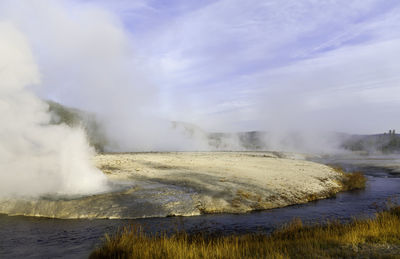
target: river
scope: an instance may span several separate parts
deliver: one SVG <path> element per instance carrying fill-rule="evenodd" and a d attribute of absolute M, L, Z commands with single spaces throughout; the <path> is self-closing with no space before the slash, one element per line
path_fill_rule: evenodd
<path fill-rule="evenodd" d="M 343 221 L 348 221 L 355 217 L 361 218 L 373 216 L 377 209 L 382 209 L 389 199 L 400 201 L 400 175 L 392 170 L 380 167 L 379 163 L 374 162 L 369 159 L 361 159 L 332 159 L 316 160 L 320 162 L 338 165 L 349 171 L 362 171 L 368 178 L 367 187 L 363 190 L 338 193 L 334 198 L 316 201 L 301 205 L 297 205 L 276 209 L 260 211 L 244 214 L 213 214 L 189 217 L 177 217 L 155 218 L 125 220 L 119 219 L 110 220 L 104 219 L 81 220 L 74 219 L 70 220 L 0 215 L 0 258 L 86 258 L 106 233 L 113 233 L 120 227 L 134 224 L 143 226 L 144 230 L 149 232 L 166 231 L 172 231 L 178 228 L 191 232 L 201 231 L 216 234 L 245 233 L 268 233 L 295 218 L 300 218 L 306 223 L 322 222 L 328 219 L 337 219 Z M 388 161 L 394 162 L 393 158 Z"/>

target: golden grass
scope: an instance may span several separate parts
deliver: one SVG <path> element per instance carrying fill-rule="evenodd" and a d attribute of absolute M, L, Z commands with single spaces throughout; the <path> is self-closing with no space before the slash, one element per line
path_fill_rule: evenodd
<path fill-rule="evenodd" d="M 343 176 L 341 183 L 342 185 L 342 190 L 344 191 L 360 189 L 364 189 L 366 186 L 367 179 L 364 175 L 363 173 L 359 172 L 346 173 L 342 168 L 338 167 L 333 167 L 334 170 L 342 174 Z"/>
<path fill-rule="evenodd" d="M 189 234 L 182 232 L 178 232 L 169 236 L 165 234 L 152 235 L 146 234 L 139 228 L 126 228 L 111 236 L 106 235 L 102 245 L 91 253 L 90 258 L 195 258 L 354 258 L 358 257 L 365 258 L 400 258 L 400 211 L 400 207 L 394 207 L 389 210 L 377 213 L 374 219 L 354 220 L 349 223 L 329 222 L 322 225 L 304 226 L 300 220 L 296 220 L 269 235 L 265 234 L 255 234 L 220 236 L 208 236 L 201 234 Z"/>
<path fill-rule="evenodd" d="M 362 189 L 365 188 L 367 179 L 366 178 L 361 172 L 352 172 L 354 173 L 346 174 L 343 182 L 346 190 Z"/>

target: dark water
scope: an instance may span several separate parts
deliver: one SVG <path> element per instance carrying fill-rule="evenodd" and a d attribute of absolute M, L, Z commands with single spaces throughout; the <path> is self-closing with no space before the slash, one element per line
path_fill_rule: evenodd
<path fill-rule="evenodd" d="M 363 171 L 369 177 L 366 190 L 341 193 L 334 198 L 283 208 L 238 215 L 226 214 L 206 215 L 190 217 L 151 218 L 147 219 L 125 220 L 65 220 L 16 216 L 12 217 L 0 215 L 0 258 L 86 258 L 90 252 L 99 242 L 104 233 L 114 233 L 119 227 L 134 224 L 141 224 L 145 230 L 150 232 L 161 231 L 171 231 L 177 228 L 189 231 L 202 231 L 220 234 L 262 232 L 269 232 L 283 224 L 289 222 L 294 218 L 299 218 L 308 223 L 320 222 L 329 219 L 338 219 L 344 221 L 350 220 L 354 217 L 372 217 L 379 206 L 383 206 L 388 199 L 393 198 L 399 200 L 400 192 L 400 175 L 394 174 L 389 170 L 376 167 L 369 167 L 352 164 L 351 161 L 324 161 L 333 164 L 338 164 L 350 171 L 355 170 Z"/>

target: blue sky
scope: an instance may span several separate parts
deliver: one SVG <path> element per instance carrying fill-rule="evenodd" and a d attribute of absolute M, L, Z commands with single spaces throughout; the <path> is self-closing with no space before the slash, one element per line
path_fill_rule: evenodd
<path fill-rule="evenodd" d="M 90 106 L 89 91 L 75 86 L 94 81 L 81 76 L 81 71 L 103 75 L 101 80 L 94 80 L 98 86 L 108 81 L 110 86 L 118 78 L 119 86 L 101 87 L 105 94 L 96 101 L 102 101 L 112 93 L 129 102 L 129 93 L 140 106 L 131 107 L 127 105 L 119 109 L 139 109 L 147 103 L 152 103 L 152 114 L 167 120 L 179 120 L 195 123 L 206 129 L 221 131 L 251 130 L 314 129 L 364 133 L 382 132 L 392 128 L 400 128 L 400 121 L 397 117 L 400 105 L 400 1 L 391 0 L 339 0 L 335 1 L 293 0 L 241 1 L 237 0 L 201 1 L 175 0 L 171 1 L 129 0 L 75 0 L 54 2 L 43 0 L 30 1 L 37 7 L 35 11 L 24 10 L 27 22 L 19 15 L 18 21 L 26 31 L 31 31 L 35 20 L 38 25 L 31 36 L 37 58 L 44 72 L 44 87 L 47 96 L 68 104 L 96 110 L 95 105 Z M 95 60 L 89 64 L 79 65 L 89 51 L 86 45 L 94 39 L 103 43 Z M 113 70 L 110 78 L 93 68 L 102 64 L 102 72 L 110 60 L 130 64 L 124 67 L 125 75 L 118 69 Z M 51 43 L 42 39 L 61 38 L 53 35 L 61 32 L 67 38 L 74 38 L 73 44 Z M 97 57 L 112 52 L 117 45 L 129 50 L 129 54 L 125 51 L 116 51 L 118 58 Z M 27 1 L 7 1 L 13 5 L 17 2 L 22 4 L 13 13 L 22 13 L 21 8 Z M 56 58 L 48 53 L 70 53 L 68 57 Z M 64 74 L 54 72 L 55 63 L 62 70 Z M 67 87 L 69 80 L 81 77 L 83 81 L 74 81 Z M 136 78 L 122 83 L 131 73 Z M 51 24 L 59 24 L 56 30 L 51 29 Z M 124 38 L 123 43 L 111 38 Z M 76 49 L 82 47 L 82 51 L 76 54 Z M 65 85 L 54 89 L 55 84 Z M 59 15 L 47 15 L 58 11 Z M 147 98 L 137 98 L 138 94 Z M 152 93 L 142 95 L 143 91 Z"/>
<path fill-rule="evenodd" d="M 147 61 L 149 71 L 158 74 L 152 79 L 162 89 L 163 110 L 167 116 L 171 114 L 182 120 L 198 122 L 212 129 L 237 127 L 241 129 L 266 128 L 270 124 L 282 124 L 288 127 L 303 127 L 302 122 L 313 127 L 326 123 L 337 130 L 367 132 L 379 131 L 391 127 L 399 127 L 399 120 L 389 119 L 397 114 L 400 100 L 399 56 L 400 48 L 400 3 L 396 1 L 363 0 L 359 1 L 248 1 L 88 1 L 94 4 L 100 4 L 118 15 L 132 35 L 132 39 L 141 57 Z M 355 120 L 367 120 L 362 123 Z"/>

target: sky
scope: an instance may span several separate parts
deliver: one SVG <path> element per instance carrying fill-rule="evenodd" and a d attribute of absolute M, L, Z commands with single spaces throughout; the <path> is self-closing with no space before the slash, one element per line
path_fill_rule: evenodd
<path fill-rule="evenodd" d="M 310 127 L 357 133 L 374 133 L 400 127 L 400 121 L 397 117 L 400 104 L 400 2 L 383 0 L 321 1 L 300 0 L 292 1 L 240 1 L 230 0 L 208 1 L 145 1 L 85 1 L 92 4 L 99 4 L 116 13 L 131 34 L 139 56 L 147 61 L 147 70 L 155 74 L 153 83 L 161 88 L 161 109 L 165 117 L 196 123 L 210 130 L 242 130 L 265 129 L 282 126 L 295 128 Z"/>
<path fill-rule="evenodd" d="M 112 98 L 118 100 L 113 110 L 137 114 L 137 110 L 147 110 L 140 117 L 154 116 L 169 121 L 173 120 L 189 122 L 211 131 L 273 130 L 277 131 L 290 129 L 335 131 L 366 134 L 377 133 L 400 128 L 398 113 L 400 107 L 400 2 L 395 0 L 337 0 L 317 1 L 313 0 L 263 1 L 216 0 L 174 0 L 170 1 L 152 0 L 85 0 L 51 1 L 40 0 L 26 1 L 5 1 L 0 9 L 0 17 L 12 19 L 28 35 L 43 75 L 42 86 L 36 90 L 41 96 L 80 108 L 101 112 Z M 98 64 L 115 64 L 125 65 L 105 65 L 97 71 Z M 85 74 L 96 74 L 96 80 L 89 78 Z M 94 99 L 94 92 L 101 93 Z M 95 86 L 85 88 L 86 83 Z"/>

